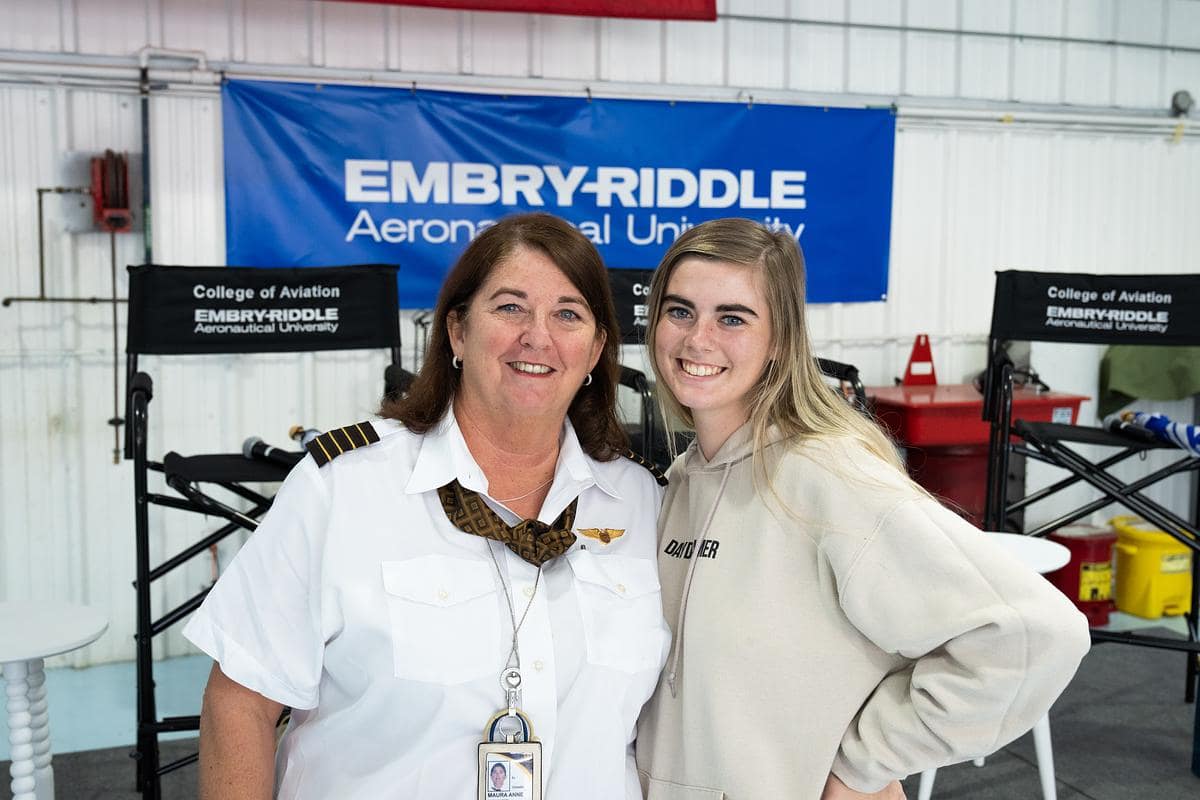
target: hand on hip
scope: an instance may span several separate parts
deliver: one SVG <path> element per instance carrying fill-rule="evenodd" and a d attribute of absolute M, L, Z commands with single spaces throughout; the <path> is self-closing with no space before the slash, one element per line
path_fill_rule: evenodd
<path fill-rule="evenodd" d="M 821 800 L 905 800 L 905 795 L 900 783 L 896 780 L 878 792 L 872 793 L 864 793 L 858 792 L 848 787 L 834 775 L 830 774 L 827 780 L 821 796 Z"/>

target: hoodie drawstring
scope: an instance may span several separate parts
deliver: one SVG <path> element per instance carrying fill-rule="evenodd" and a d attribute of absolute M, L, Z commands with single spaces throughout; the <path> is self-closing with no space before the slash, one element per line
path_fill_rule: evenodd
<path fill-rule="evenodd" d="M 691 585 L 699 559 L 698 549 L 694 552 L 685 578 L 675 631 L 675 645 L 667 676 L 668 685 L 673 698 L 677 696 L 676 689 L 676 678 L 683 645 L 684 625 Z M 725 465 L 720 485 L 706 519 L 695 541 L 698 543 L 704 540 L 708 532 L 723 494 L 734 462 L 729 462 Z"/>

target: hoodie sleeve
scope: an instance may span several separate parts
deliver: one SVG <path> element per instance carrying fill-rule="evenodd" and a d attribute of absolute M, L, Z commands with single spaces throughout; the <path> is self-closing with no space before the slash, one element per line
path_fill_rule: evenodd
<path fill-rule="evenodd" d="M 1069 683 L 1089 645 L 1088 623 L 1063 594 L 952 512 L 927 497 L 900 502 L 883 519 L 873 534 L 853 548 L 831 544 L 826 553 L 838 581 L 840 605 L 852 624 L 879 648 L 909 660 L 905 668 L 886 676 L 857 713 L 842 740 L 832 770 L 848 786 L 862 792 L 878 791 L 891 781 L 919 771 L 989 754 L 1029 730 Z"/>

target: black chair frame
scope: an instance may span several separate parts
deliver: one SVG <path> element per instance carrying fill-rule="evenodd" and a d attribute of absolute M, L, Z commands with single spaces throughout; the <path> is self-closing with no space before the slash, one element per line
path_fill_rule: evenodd
<path fill-rule="evenodd" d="M 1096 427 L 1013 419 L 1013 365 L 1004 348 L 1011 340 L 1102 344 L 1200 345 L 1200 275 L 1096 275 L 998 271 L 984 383 L 984 419 L 990 427 L 985 527 L 992 530 L 1012 530 L 1041 537 L 1112 504 L 1122 505 L 1191 549 L 1192 592 L 1190 609 L 1185 616 L 1187 639 L 1143 633 L 1091 630 L 1093 643 L 1111 642 L 1184 652 L 1186 661 L 1185 702 L 1195 703 L 1200 665 L 1200 501 L 1192 510 L 1192 520 L 1187 520 L 1142 493 L 1145 488 L 1174 475 L 1193 474 L 1196 498 L 1200 498 L 1200 459 L 1157 439 L 1150 433 L 1133 427 L 1112 431 Z M 1013 454 L 1058 467 L 1068 476 L 1021 498 L 1009 497 L 1008 472 Z M 1083 482 L 1102 495 L 1037 526 L 1026 526 L 1016 518 L 1028 507 Z M 1111 467 L 1152 450 L 1171 450 L 1181 457 L 1130 482 L 1112 475 Z M 1103 325 L 1106 320 L 1149 318 L 1161 321 L 1161 330 Z M 1200 707 L 1197 703 L 1192 770 L 1200 777 Z M 1098 446 L 1116 451 L 1095 461 L 1079 453 L 1078 445 Z M 1121 302 L 1120 298 L 1137 296 L 1139 292 L 1166 300 Z"/>
<path fill-rule="evenodd" d="M 818 368 L 824 375 L 839 381 L 841 394 L 846 395 L 852 406 L 869 418 L 873 418 L 866 391 L 857 368 L 849 364 L 825 358 L 817 357 L 815 361 Z"/>
<path fill-rule="evenodd" d="M 240 354 L 267 352 L 307 352 L 332 349 L 384 349 L 390 354 L 384 381 L 386 395 L 402 392 L 412 377 L 400 367 L 401 350 L 395 266 L 284 269 L 221 267 L 172 267 L 146 265 L 130 268 L 130 295 L 126 365 L 125 458 L 133 462 L 135 495 L 137 732 L 132 756 L 136 763 L 136 788 L 145 799 L 162 799 L 161 777 L 196 761 L 198 753 L 160 764 L 159 737 L 164 733 L 199 730 L 199 715 L 158 718 L 152 640 L 199 608 L 209 590 L 205 588 L 156 618 L 151 601 L 151 585 L 239 530 L 253 531 L 274 498 L 245 484 L 278 483 L 304 454 L 293 452 L 275 460 L 251 459 L 240 453 L 184 456 L 169 451 L 160 461 L 150 460 L 147 450 L 153 382 L 149 374 L 139 370 L 139 355 Z M 198 301 L 186 291 L 199 277 L 207 283 L 253 287 L 266 283 L 320 284 L 339 287 L 342 323 L 337 337 L 273 336 L 258 337 L 218 336 L 208 342 L 191 335 L 197 305 L 220 305 L 211 301 Z M 154 566 L 150 560 L 151 528 L 148 509 L 153 505 L 214 517 L 225 522 L 193 543 Z M 150 491 L 149 474 L 158 473 L 174 494 Z M 212 494 L 218 489 L 233 497 L 222 500 Z"/>
<path fill-rule="evenodd" d="M 652 450 L 656 434 L 655 403 L 648 380 L 643 372 L 622 364 L 619 385 L 634 390 L 639 402 L 639 417 L 637 425 L 626 425 L 627 430 L 631 435 L 631 443 L 638 454 L 644 458 L 653 460 Z"/>

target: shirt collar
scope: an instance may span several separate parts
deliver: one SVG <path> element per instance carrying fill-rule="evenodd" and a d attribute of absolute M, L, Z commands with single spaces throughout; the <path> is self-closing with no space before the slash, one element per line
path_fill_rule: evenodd
<path fill-rule="evenodd" d="M 616 500 L 621 501 L 621 497 L 612 484 L 596 468 L 597 464 L 582 449 L 570 420 L 566 418 L 560 447 L 559 468 L 565 468 L 570 476 L 577 482 L 593 485 Z"/>
<path fill-rule="evenodd" d="M 420 438 L 419 449 L 410 478 L 405 488 L 406 494 L 418 494 L 438 488 L 457 478 L 463 487 L 478 492 L 486 492 L 486 478 L 467 447 L 453 412 L 449 409 L 441 420 L 431 428 Z"/>
<path fill-rule="evenodd" d="M 439 422 L 422 436 L 412 474 L 404 490 L 406 494 L 417 494 L 436 489 L 455 479 L 465 488 L 482 493 L 487 493 L 487 479 L 468 448 L 454 414 L 451 408 Z M 564 421 L 560 442 L 560 450 L 551 492 L 568 491 L 573 498 L 587 488 L 593 485 L 617 500 L 622 499 L 611 483 L 597 471 L 595 462 L 583 451 L 573 427 L 569 419 Z"/>

